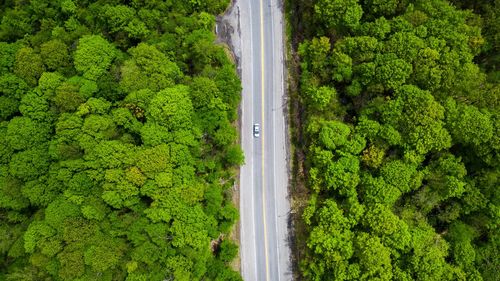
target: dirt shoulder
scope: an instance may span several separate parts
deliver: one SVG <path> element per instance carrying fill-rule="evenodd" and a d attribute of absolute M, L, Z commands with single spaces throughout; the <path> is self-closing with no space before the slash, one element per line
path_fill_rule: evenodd
<path fill-rule="evenodd" d="M 285 0 L 284 6 L 285 26 L 285 42 L 287 75 L 287 91 L 289 99 L 289 131 L 291 140 L 290 144 L 291 164 L 290 192 L 291 214 L 290 222 L 291 226 L 291 237 L 292 263 L 294 275 L 294 280 L 302 280 L 299 268 L 300 261 L 305 257 L 307 251 L 306 242 L 308 235 L 306 227 L 302 219 L 302 214 L 304 209 L 307 205 L 310 194 L 306 184 L 306 169 L 304 164 L 306 160 L 305 150 L 304 152 L 305 143 L 302 132 L 304 116 L 303 108 L 300 102 L 299 94 L 300 68 L 300 61 L 297 52 L 298 42 L 301 41 L 301 34 L 298 30 L 300 24 L 294 16 L 295 10 L 294 1 Z"/>
<path fill-rule="evenodd" d="M 237 68 L 238 75 L 241 77 L 241 65 L 240 61 L 241 55 L 240 30 L 239 25 L 239 6 L 236 5 L 238 0 L 233 0 L 231 4 L 225 12 L 216 18 L 216 27 L 215 31 L 217 36 L 217 43 L 223 45 L 227 53 L 232 59 Z M 231 194 L 232 203 L 239 209 L 240 193 L 240 170 L 238 169 L 235 174 L 235 182 Z M 229 239 L 240 247 L 240 221 L 237 221 L 229 234 Z M 241 273 L 241 260 L 240 255 L 238 255 L 230 264 L 231 268 L 236 271 Z M 239 118 L 233 125 L 237 127 L 238 132 L 241 132 L 241 121 Z M 241 109 L 240 107 L 238 116 L 241 116 Z M 241 143 L 240 137 L 237 141 Z"/>

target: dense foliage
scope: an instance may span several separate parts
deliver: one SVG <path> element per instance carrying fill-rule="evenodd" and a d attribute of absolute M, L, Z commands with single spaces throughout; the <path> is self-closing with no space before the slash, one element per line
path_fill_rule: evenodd
<path fill-rule="evenodd" d="M 239 215 L 231 203 L 230 190 L 233 184 L 235 168 L 244 161 L 233 125 L 239 100 L 240 84 L 233 65 L 223 48 L 214 44 L 215 14 L 221 13 L 228 4 L 228 0 L 195 1 L 43 0 L 19 1 L 7 0 L 0 3 L 0 280 L 240 280 L 240 276 L 227 265 L 237 255 L 237 247 L 225 238 Z"/>
<path fill-rule="evenodd" d="M 301 131 L 305 138 L 302 144 L 306 157 L 306 182 L 311 195 L 301 215 L 308 235 L 300 266 L 304 280 L 498 280 L 500 269 L 500 206 L 499 173 L 500 161 L 499 82 L 497 78 L 499 1 L 483 1 L 475 4 L 482 15 L 460 9 L 444 0 L 291 0 L 292 21 L 300 60 L 300 100 L 303 110 Z"/>

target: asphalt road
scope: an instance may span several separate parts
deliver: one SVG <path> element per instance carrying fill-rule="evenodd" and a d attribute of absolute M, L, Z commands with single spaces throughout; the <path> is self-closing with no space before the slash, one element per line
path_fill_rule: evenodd
<path fill-rule="evenodd" d="M 242 145 L 245 155 L 245 164 L 241 169 L 240 183 L 241 261 L 243 278 L 247 281 L 279 281 L 292 280 L 287 222 L 290 208 L 288 198 L 288 184 L 285 118 L 286 106 L 284 88 L 283 19 L 281 5 L 277 0 L 238 0 L 235 4 L 239 12 L 239 23 L 241 46 L 241 71 L 243 88 L 242 99 L 241 135 Z M 260 138 L 253 137 L 253 126 L 259 122 L 261 129 Z"/>

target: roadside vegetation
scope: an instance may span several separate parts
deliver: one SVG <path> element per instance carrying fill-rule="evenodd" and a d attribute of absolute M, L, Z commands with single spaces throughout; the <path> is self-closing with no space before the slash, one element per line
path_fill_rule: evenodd
<path fill-rule="evenodd" d="M 225 237 L 238 218 L 238 211 L 231 203 L 231 188 L 234 184 L 236 168 L 244 161 L 233 123 L 236 119 L 241 86 L 233 65 L 222 47 L 214 44 L 215 15 L 224 11 L 230 0 L 192 1 L 44 0 L 8 1 L 0 3 L 0 280 L 34 280 L 242 280 L 228 265 L 238 253 L 237 247 Z"/>
<path fill-rule="evenodd" d="M 295 142 L 300 160 L 304 159 L 304 181 L 308 191 L 307 203 L 301 210 L 301 219 L 298 237 L 307 236 L 303 241 L 296 239 L 301 279 L 309 280 L 497 280 L 500 269 L 500 192 L 499 188 L 500 146 L 499 100 L 500 92 L 498 65 L 500 1 L 480 1 L 410 0 L 289 0 L 287 6 L 292 28 L 294 50 L 299 62 L 298 95 L 294 98 L 301 105 L 293 110 L 298 120 Z"/>

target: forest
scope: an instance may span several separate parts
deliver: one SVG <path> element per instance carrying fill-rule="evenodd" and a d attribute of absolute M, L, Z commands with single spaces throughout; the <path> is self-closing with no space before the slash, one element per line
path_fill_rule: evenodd
<path fill-rule="evenodd" d="M 300 210 L 298 237 L 303 231 L 305 239 L 295 239 L 301 280 L 414 280 L 431 281 L 458 280 L 491 281 L 498 280 L 500 269 L 500 191 L 499 187 L 500 149 L 500 71 L 500 1 L 426 0 L 288 0 L 287 7 L 294 58 L 297 65 L 297 84 L 295 98 L 297 103 L 294 142 L 304 159 L 303 175 L 297 180 L 305 186 L 305 202 Z"/>
<path fill-rule="evenodd" d="M 225 48 L 215 43 L 215 16 L 223 12 L 229 4 L 229 0 L 190 1 L 172 0 L 33 0 L 27 1 L 7 0 L 0 3 L 0 280 L 12 281 L 71 280 L 120 280 L 143 281 L 178 280 L 242 280 L 229 265 L 238 252 L 237 246 L 227 237 L 239 213 L 230 201 L 238 166 L 244 161 L 235 125 L 241 87 L 234 65 Z"/>

